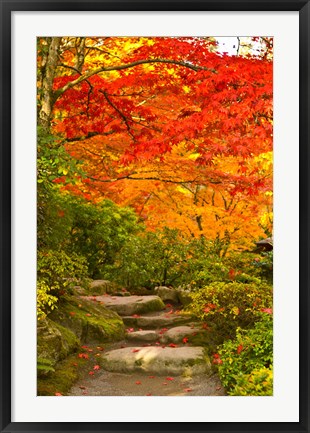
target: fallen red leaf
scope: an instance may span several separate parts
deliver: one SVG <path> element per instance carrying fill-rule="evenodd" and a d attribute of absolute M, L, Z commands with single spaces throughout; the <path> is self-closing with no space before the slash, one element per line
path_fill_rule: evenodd
<path fill-rule="evenodd" d="M 96 350 L 103 351 L 104 349 L 104 348 L 99 346 L 95 347 L 98 349 Z"/>
<path fill-rule="evenodd" d="M 157 376 L 149 376 L 150 379 L 153 379 Z"/>
<path fill-rule="evenodd" d="M 165 383 L 164 381 L 163 385 L 167 385 L 166 381 Z"/>
<path fill-rule="evenodd" d="M 72 316 L 73 316 L 77 313 L 73 312 L 68 313 Z"/>
<path fill-rule="evenodd" d="M 237 348 L 237 353 L 240 354 L 241 353 L 243 349 L 243 345 L 239 345 Z"/>
<path fill-rule="evenodd" d="M 56 391 L 55 396 L 62 396 L 62 394 L 58 392 L 57 393 Z"/>
<path fill-rule="evenodd" d="M 140 318 L 141 316 L 137 314 L 133 314 L 132 317 L 136 318 Z"/>
<path fill-rule="evenodd" d="M 153 396 L 151 395 L 153 394 L 150 393 L 146 394 L 146 396 Z"/>
<path fill-rule="evenodd" d="M 186 392 L 190 392 L 193 390 L 190 388 L 185 388 L 184 391 Z"/>
<path fill-rule="evenodd" d="M 175 379 L 171 377 L 166 377 L 166 380 L 171 381 L 173 381 Z"/>
<path fill-rule="evenodd" d="M 172 343 L 171 344 L 170 342 L 169 347 L 175 348 L 178 346 L 176 344 Z"/>
<path fill-rule="evenodd" d="M 100 366 L 99 365 L 95 365 L 93 368 L 93 370 L 99 370 L 100 368 Z"/>
<path fill-rule="evenodd" d="M 142 384 L 141 381 L 136 381 L 135 384 L 137 385 L 141 385 Z"/>
<path fill-rule="evenodd" d="M 89 355 L 84 353 L 82 353 L 78 354 L 79 359 L 80 358 L 87 359 L 89 358 Z"/>
<path fill-rule="evenodd" d="M 88 349 L 88 346 L 87 345 L 83 345 L 82 347 L 81 345 L 81 348 L 86 349 Z"/>
<path fill-rule="evenodd" d="M 94 373 L 95 372 L 91 371 L 90 370 L 89 375 L 94 375 Z"/>
<path fill-rule="evenodd" d="M 185 344 L 188 342 L 188 338 L 186 337 L 184 337 L 182 341 L 183 341 L 184 345 Z"/>
<path fill-rule="evenodd" d="M 129 333 L 134 332 L 134 328 L 129 328 L 125 330 L 128 332 Z"/>
<path fill-rule="evenodd" d="M 133 349 L 132 352 L 133 353 L 139 352 L 139 349 Z"/>
<path fill-rule="evenodd" d="M 88 317 L 91 317 L 91 314 L 89 313 L 84 314 Z"/>

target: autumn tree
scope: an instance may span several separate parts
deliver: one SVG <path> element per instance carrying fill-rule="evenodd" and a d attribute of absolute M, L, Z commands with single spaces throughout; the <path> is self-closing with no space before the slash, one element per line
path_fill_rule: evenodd
<path fill-rule="evenodd" d="M 176 227 L 189 236 L 210 238 L 245 245 L 271 230 L 272 167 L 272 44 L 269 37 L 261 53 L 234 56 L 217 55 L 212 38 L 112 38 L 84 38 L 65 37 L 61 38 L 38 38 L 38 123 L 59 137 L 59 143 L 75 160 L 82 160 L 84 173 L 74 185 L 65 185 L 65 189 L 95 202 L 108 198 L 119 204 L 132 206 L 150 229 L 166 226 Z M 61 185 L 66 179 L 65 172 L 55 181 Z"/>

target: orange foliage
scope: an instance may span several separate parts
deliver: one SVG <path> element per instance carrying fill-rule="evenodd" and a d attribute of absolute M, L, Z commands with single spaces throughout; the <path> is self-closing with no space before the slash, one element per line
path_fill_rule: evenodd
<path fill-rule="evenodd" d="M 78 184 L 65 186 L 71 193 L 80 194 L 95 202 L 108 198 L 121 205 L 133 207 L 151 231 L 165 226 L 178 228 L 186 235 L 211 239 L 228 237 L 233 246 L 244 247 L 272 229 L 272 62 L 264 58 L 245 58 L 237 56 L 221 56 L 210 50 L 209 42 L 203 38 L 86 38 L 87 52 L 81 72 L 77 73 L 72 69 L 75 61 L 74 50 L 65 48 L 71 38 L 63 38 L 62 64 L 72 68 L 61 67 L 54 83 L 57 100 L 54 107 L 53 131 L 65 138 L 67 151 L 74 157 L 83 161 L 86 178 Z"/>

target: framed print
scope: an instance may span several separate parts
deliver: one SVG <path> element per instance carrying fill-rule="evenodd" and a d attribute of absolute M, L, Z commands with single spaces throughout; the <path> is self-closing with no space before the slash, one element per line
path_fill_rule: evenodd
<path fill-rule="evenodd" d="M 233 1 L 155 2 L 131 1 L 18 2 L 1 0 L 1 301 L 1 431 L 168 431 L 309 431 L 308 284 L 309 52 L 309 1 Z"/>

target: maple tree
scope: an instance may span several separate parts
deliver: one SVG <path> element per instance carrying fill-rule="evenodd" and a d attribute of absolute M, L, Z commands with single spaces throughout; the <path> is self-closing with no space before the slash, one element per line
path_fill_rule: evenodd
<path fill-rule="evenodd" d="M 82 162 L 84 175 L 79 175 L 74 183 L 68 183 L 66 166 L 53 181 L 62 186 L 62 190 L 79 195 L 95 203 L 107 198 L 122 206 L 131 206 L 150 230 L 162 229 L 166 226 L 179 229 L 185 236 L 220 240 L 226 244 L 244 248 L 263 235 L 272 233 L 272 143 L 273 139 L 272 102 L 272 38 L 261 39 L 263 49 L 252 56 L 248 50 L 241 56 L 218 55 L 213 38 L 191 37 L 120 38 L 110 37 L 94 38 L 70 37 L 38 38 L 38 122 L 41 127 L 59 137 L 59 145 L 74 159 Z M 259 44 L 261 38 L 253 38 L 253 44 Z"/>

